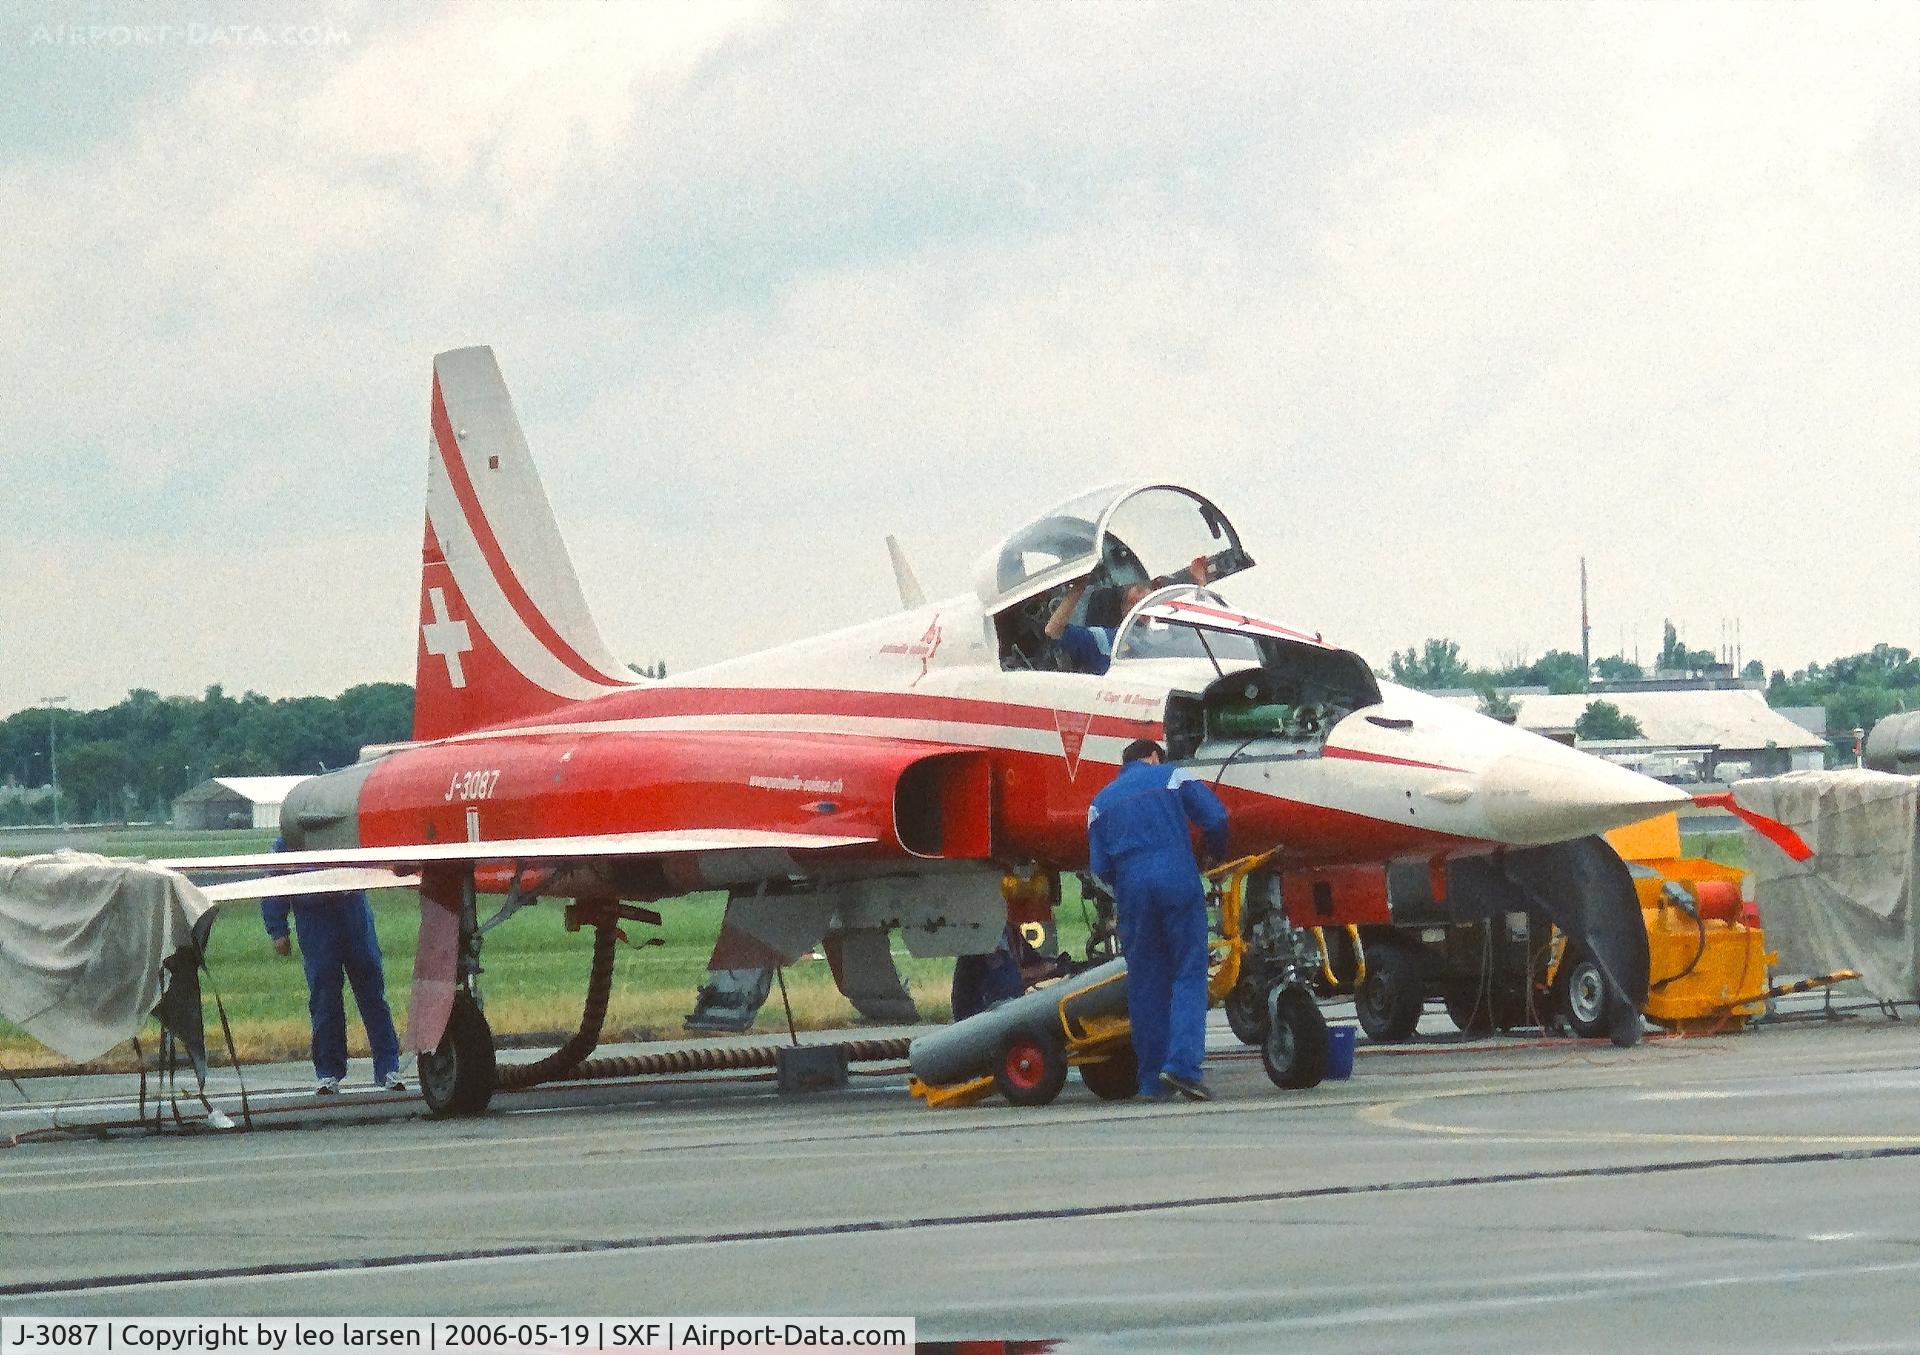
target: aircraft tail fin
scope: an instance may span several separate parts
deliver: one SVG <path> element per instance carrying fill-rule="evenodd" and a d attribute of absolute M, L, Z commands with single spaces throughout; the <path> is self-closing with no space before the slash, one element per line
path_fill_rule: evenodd
<path fill-rule="evenodd" d="M 419 607 L 413 738 L 424 741 L 542 713 L 636 683 L 636 677 L 609 652 L 591 616 L 493 353 L 487 346 L 439 353 L 434 362 L 425 526 Z"/>
<path fill-rule="evenodd" d="M 926 605 L 926 596 L 900 544 L 895 536 L 888 534 L 885 539 L 889 552 L 903 609 L 912 610 Z"/>

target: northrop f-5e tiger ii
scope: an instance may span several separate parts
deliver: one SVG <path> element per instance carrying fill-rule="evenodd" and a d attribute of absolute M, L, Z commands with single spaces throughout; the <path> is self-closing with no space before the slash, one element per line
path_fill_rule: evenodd
<path fill-rule="evenodd" d="M 166 862 L 182 869 L 277 873 L 228 888 L 230 898 L 418 877 L 422 918 L 408 1033 L 436 1112 L 479 1111 L 495 1087 L 494 1049 L 478 995 L 479 894 L 505 894 L 502 915 L 539 899 L 566 899 L 602 932 L 653 902 L 707 889 L 728 893 L 709 999 L 758 1004 L 752 980 L 824 943 L 843 992 L 870 1015 L 911 1010 L 889 957 L 893 929 L 915 955 L 990 952 L 1007 926 L 1058 899 L 1059 875 L 1085 866 L 1087 807 L 1134 738 L 1162 740 L 1170 760 L 1208 779 L 1230 810 L 1234 853 L 1272 853 L 1267 887 L 1281 915 L 1303 928 L 1388 925 L 1387 866 L 1423 863 L 1439 896 L 1468 873 L 1474 895 L 1543 909 L 1599 959 L 1635 1010 L 1646 994 L 1646 944 L 1630 880 L 1595 835 L 1686 801 L 1681 791 L 1546 739 L 1378 679 L 1364 660 L 1315 631 L 1250 614 L 1227 601 L 1227 581 L 1253 564 L 1236 525 L 1207 497 L 1172 482 L 1117 485 L 1081 495 L 1022 524 L 982 556 L 973 590 L 800 642 L 655 681 L 615 659 L 591 617 L 491 348 L 446 351 L 433 362 L 412 739 L 296 786 L 282 808 L 286 853 Z M 1107 626 L 1112 664 L 1102 675 L 1073 670 L 1046 625 L 1071 593 L 1077 623 Z"/>

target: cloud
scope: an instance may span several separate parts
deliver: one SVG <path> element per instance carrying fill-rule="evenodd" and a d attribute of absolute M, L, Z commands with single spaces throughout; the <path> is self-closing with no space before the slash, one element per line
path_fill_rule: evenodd
<path fill-rule="evenodd" d="M 12 303 L 0 355 L 10 380 L 0 494 L 40 508 L 0 561 L 38 595 L 87 598 L 89 643 L 63 653 L 43 632 L 71 607 L 13 608 L 0 644 L 43 657 L 0 707 L 29 703 L 47 681 L 107 698 L 153 677 L 166 633 L 196 636 L 177 681 L 308 691 L 303 673 L 408 676 L 428 359 L 440 347 L 494 343 L 604 628 L 620 653 L 686 668 L 890 607 L 882 534 L 899 531 L 928 587 L 968 588 L 970 560 L 1021 519 L 1088 484 L 1135 475 L 1188 479 L 1221 499 L 1263 562 L 1244 599 L 1319 625 L 1373 654 L 1443 632 L 1476 657 L 1575 644 L 1575 557 L 1594 566 L 1596 644 L 1628 628 L 1650 645 L 1668 614 L 1701 646 L 1739 614 L 1747 651 L 1784 667 L 1901 635 L 1891 614 L 1835 602 L 1853 578 L 1911 597 L 1920 566 L 1889 532 L 1834 532 L 1854 502 L 1893 502 L 1917 450 L 1914 211 L 1920 29 L 1905 9 L 1324 7 L 1292 10 L 1051 7 L 476 6 L 343 11 L 344 47 L 57 54 L 68 70 L 114 75 L 99 137 L 0 140 L 8 177 L 0 283 Z M 309 623 L 272 659 L 203 627 L 207 614 L 274 615 L 292 605 Z M 16 43 L 6 62 L 43 73 L 53 56 Z"/>

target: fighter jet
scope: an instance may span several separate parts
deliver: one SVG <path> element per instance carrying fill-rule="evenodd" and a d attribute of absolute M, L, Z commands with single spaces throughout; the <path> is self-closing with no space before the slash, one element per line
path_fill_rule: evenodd
<path fill-rule="evenodd" d="M 1636 1008 L 1647 984 L 1645 940 L 1630 880 L 1593 835 L 1686 801 L 1682 791 L 1375 676 L 1367 662 L 1313 629 L 1253 615 L 1229 603 L 1222 586 L 1254 563 L 1229 517 L 1204 495 L 1173 482 L 1108 485 L 1042 512 L 984 552 L 971 590 L 808 640 L 653 681 L 617 660 L 593 621 L 491 349 L 440 353 L 433 363 L 412 740 L 298 785 L 282 807 L 287 853 L 169 861 L 176 869 L 277 872 L 224 890 L 231 897 L 419 877 L 422 922 L 407 1043 L 440 1063 L 423 1079 L 436 1110 L 479 1110 L 493 1088 L 492 1036 L 480 1007 L 478 893 L 506 894 L 499 919 L 537 899 L 570 899 L 600 929 L 691 890 L 729 895 L 704 1006 L 719 1020 L 753 1014 L 769 972 L 824 942 L 843 991 L 869 1015 L 911 1014 L 888 953 L 891 930 L 917 955 L 986 953 L 1011 921 L 1049 913 L 1062 875 L 1085 865 L 1087 808 L 1134 738 L 1163 740 L 1169 759 L 1213 784 L 1231 812 L 1234 852 L 1273 853 L 1270 886 L 1290 920 L 1303 926 L 1386 925 L 1388 863 L 1425 862 L 1442 897 L 1449 877 L 1472 873 L 1478 907 L 1542 907 L 1604 961 Z M 1111 660 L 1103 673 L 1077 671 L 1051 630 L 1066 604 Z M 896 575 L 909 605 L 920 591 L 896 549 Z"/>

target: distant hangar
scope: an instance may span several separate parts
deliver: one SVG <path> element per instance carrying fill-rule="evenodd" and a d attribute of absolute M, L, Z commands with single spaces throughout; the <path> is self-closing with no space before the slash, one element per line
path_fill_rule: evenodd
<path fill-rule="evenodd" d="M 1655 690 L 1609 690 L 1567 694 L 1550 694 L 1520 690 L 1505 693 L 1517 709 L 1516 725 L 1671 782 L 1720 781 L 1826 767 L 1829 740 L 1768 705 L 1762 690 L 1746 687 L 1729 689 Z M 1642 735 L 1626 739 L 1576 740 L 1573 729 L 1590 703 L 1607 701 L 1636 722 Z M 1465 705 L 1477 704 L 1477 695 L 1448 693 L 1450 699 Z"/>
<path fill-rule="evenodd" d="M 282 803 L 292 787 L 307 779 L 303 776 L 237 776 L 211 778 L 178 796 L 173 801 L 173 825 L 176 829 L 199 830 L 242 828 L 278 828 Z"/>

